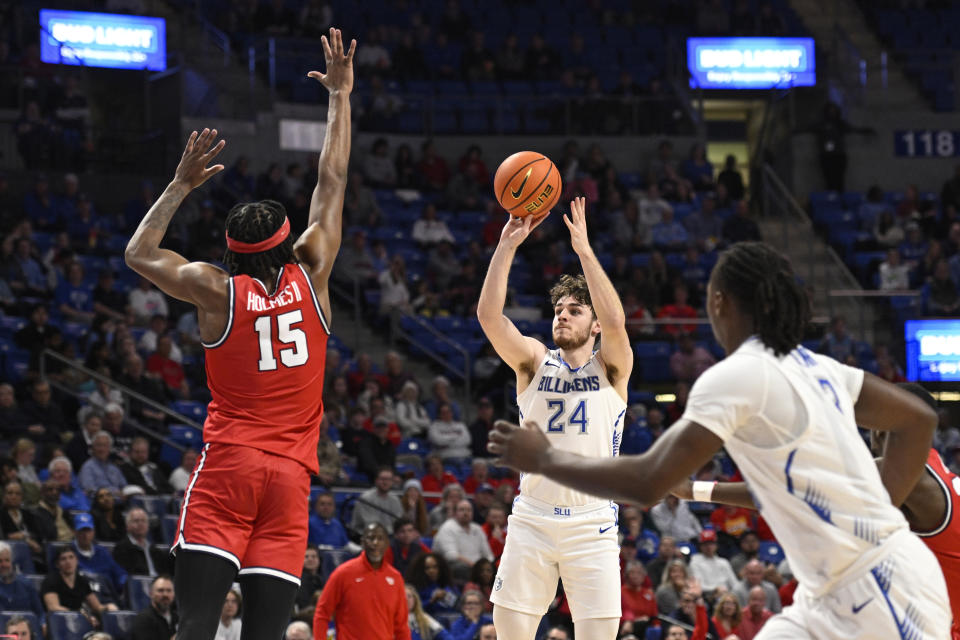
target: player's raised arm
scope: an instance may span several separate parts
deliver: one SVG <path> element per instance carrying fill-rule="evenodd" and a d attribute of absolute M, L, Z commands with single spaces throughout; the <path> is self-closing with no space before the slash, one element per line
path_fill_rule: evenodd
<path fill-rule="evenodd" d="M 510 268 L 518 247 L 534 228 L 544 220 L 549 212 L 536 216 L 530 215 L 523 218 L 510 218 L 503 228 L 500 240 L 491 260 L 481 291 L 477 308 L 478 319 L 486 336 L 502 360 L 516 372 L 528 369 L 531 376 L 534 372 L 537 359 L 542 357 L 546 350 L 543 344 L 534 339 L 523 336 L 510 319 L 503 314 Z"/>
<path fill-rule="evenodd" d="M 340 30 L 331 28 L 329 38 L 321 36 L 327 72 L 311 71 L 308 75 L 321 83 L 330 92 L 326 131 L 318 167 L 318 181 L 311 198 L 307 229 L 295 243 L 294 250 L 297 257 L 308 269 L 324 311 L 329 316 L 329 302 L 326 285 L 340 245 L 342 233 L 342 214 L 351 144 L 351 112 L 349 99 L 353 86 L 353 57 L 357 42 L 352 40 L 349 49 L 345 52 Z"/>
<path fill-rule="evenodd" d="M 205 129 L 199 133 L 195 131 L 190 135 L 174 177 L 143 219 L 126 247 L 125 260 L 129 267 L 155 284 L 168 295 L 203 308 L 221 308 L 228 289 L 223 285 L 228 276 L 224 271 L 208 263 L 188 261 L 178 253 L 159 247 L 174 214 L 188 194 L 224 168 L 222 164 L 207 166 L 225 146 L 225 140 L 216 141 L 217 130 Z"/>
<path fill-rule="evenodd" d="M 553 447 L 541 429 L 529 421 L 522 427 L 498 420 L 490 434 L 489 451 L 500 456 L 503 463 L 520 471 L 540 474 L 576 490 L 603 498 L 629 502 L 645 507 L 654 504 L 691 474 L 708 462 L 723 445 L 723 441 L 711 431 L 694 422 L 682 418 L 657 440 L 653 447 L 644 454 L 604 458 L 583 456 Z"/>
<path fill-rule="evenodd" d="M 590 293 L 593 308 L 599 322 L 601 333 L 600 354 L 606 368 L 606 373 L 610 382 L 626 401 L 627 395 L 627 387 L 633 364 L 633 354 L 625 324 L 625 315 L 620 298 L 612 283 L 599 262 L 589 242 L 586 223 L 585 197 L 577 197 L 571 203 L 571 214 L 563 218 L 570 232 L 571 246 L 580 258 L 582 268 Z"/>
<path fill-rule="evenodd" d="M 931 447 L 932 439 L 938 420 L 936 412 L 915 395 L 864 371 L 862 387 L 854 406 L 857 424 L 866 428 L 888 432 L 884 448 L 881 469 L 881 478 L 893 504 L 898 507 L 903 504 L 921 476 Z"/>

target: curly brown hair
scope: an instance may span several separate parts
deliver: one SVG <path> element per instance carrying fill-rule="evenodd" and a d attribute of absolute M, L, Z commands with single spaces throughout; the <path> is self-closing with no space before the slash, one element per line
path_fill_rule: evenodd
<path fill-rule="evenodd" d="M 563 298 L 568 296 L 580 303 L 590 307 L 591 311 L 595 317 L 596 315 L 593 309 L 590 293 L 585 277 L 582 275 L 572 276 L 564 273 L 560 279 L 550 290 L 551 306 L 556 306 L 557 302 Z"/>

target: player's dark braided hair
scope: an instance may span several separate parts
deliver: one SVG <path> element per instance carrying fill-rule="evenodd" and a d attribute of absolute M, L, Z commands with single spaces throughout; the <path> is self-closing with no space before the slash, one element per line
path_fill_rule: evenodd
<path fill-rule="evenodd" d="M 790 352 L 801 342 L 806 324 L 810 315 L 810 307 L 808 297 L 796 278 L 788 260 L 768 245 L 760 242 L 741 242 L 734 245 L 722 254 L 713 274 L 715 287 L 736 299 L 741 311 L 751 316 L 753 323 L 753 330 L 764 344 L 779 356 Z"/>
<path fill-rule="evenodd" d="M 263 200 L 258 202 L 236 204 L 227 215 L 226 224 L 226 232 L 233 239 L 248 243 L 257 243 L 270 237 L 280 228 L 287 216 L 283 204 L 272 200 Z M 291 234 L 280 244 L 268 250 L 252 254 L 236 253 L 227 248 L 222 261 L 231 275 L 244 274 L 263 279 L 282 268 L 282 265 L 297 262 L 293 250 L 293 235 Z"/>

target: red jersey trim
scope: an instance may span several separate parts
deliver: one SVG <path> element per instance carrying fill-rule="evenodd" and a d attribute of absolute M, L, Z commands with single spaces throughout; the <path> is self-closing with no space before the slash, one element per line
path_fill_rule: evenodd
<path fill-rule="evenodd" d="M 229 307 L 228 320 L 221 336 L 214 343 L 208 343 L 201 341 L 201 344 L 204 348 L 211 349 L 218 347 L 224 343 L 228 337 L 232 328 L 234 317 L 235 295 L 234 279 L 231 276 L 228 281 L 229 303 Z"/>
<path fill-rule="evenodd" d="M 329 325 L 324 315 L 315 291 L 310 277 L 302 265 L 297 262 L 297 265 L 305 277 L 314 305 L 316 311 L 319 317 L 321 324 L 328 335 L 331 335 Z"/>
<path fill-rule="evenodd" d="M 934 529 L 926 532 L 914 531 L 919 537 L 933 537 L 943 532 L 950 525 L 952 518 L 952 509 L 953 505 L 949 489 L 943 479 L 928 463 L 924 468 L 938 483 L 944 496 L 946 503 L 946 508 L 944 518 L 940 525 Z"/>
<path fill-rule="evenodd" d="M 284 274 L 286 265 L 285 263 L 280 269 L 277 275 L 277 279 L 274 288 L 274 295 L 279 288 L 279 284 Z M 264 296 L 271 297 L 273 294 L 269 291 L 268 291 L 264 283 L 260 280 L 251 276 L 251 280 L 255 282 L 260 285 L 264 292 Z"/>

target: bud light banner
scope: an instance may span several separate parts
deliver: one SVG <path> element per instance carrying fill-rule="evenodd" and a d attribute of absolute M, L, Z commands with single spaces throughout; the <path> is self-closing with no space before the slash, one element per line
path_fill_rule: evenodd
<path fill-rule="evenodd" d="M 814 40 L 809 38 L 687 38 L 687 62 L 691 88 L 718 89 L 765 89 L 816 85 Z"/>
<path fill-rule="evenodd" d="M 40 13 L 41 40 L 41 60 L 48 63 L 126 69 L 147 69 L 157 71 L 165 70 L 167 66 L 165 35 L 165 20 L 161 18 L 86 12 L 42 9 Z"/>
<path fill-rule="evenodd" d="M 933 319 L 929 320 L 909 320 L 905 322 L 905 330 L 907 379 L 913 381 L 960 381 L 960 319 Z"/>

